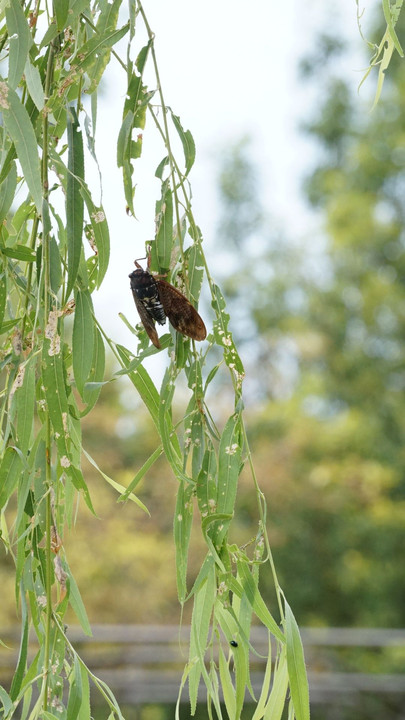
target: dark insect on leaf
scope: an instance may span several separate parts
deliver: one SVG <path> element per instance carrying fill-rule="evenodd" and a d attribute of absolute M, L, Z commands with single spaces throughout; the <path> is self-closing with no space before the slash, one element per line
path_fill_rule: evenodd
<path fill-rule="evenodd" d="M 131 288 L 136 306 L 141 320 L 150 339 L 156 348 L 160 348 L 159 339 L 155 327 L 155 322 L 164 325 L 167 317 L 177 331 L 195 340 L 201 341 L 206 338 L 206 329 L 202 319 L 188 299 L 177 289 L 165 281 L 154 277 L 147 271 L 143 270 L 139 263 L 135 261 L 136 269 L 129 275 Z"/>
<path fill-rule="evenodd" d="M 238 648 L 238 644 L 235 640 L 231 640 L 230 643 L 231 646 L 236 648 L 237 646 Z"/>

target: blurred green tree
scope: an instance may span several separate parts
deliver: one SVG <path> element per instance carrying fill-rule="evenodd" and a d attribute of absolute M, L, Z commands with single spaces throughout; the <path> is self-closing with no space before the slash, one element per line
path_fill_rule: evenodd
<path fill-rule="evenodd" d="M 245 238 L 245 263 L 239 274 L 233 276 L 230 291 L 242 288 L 245 323 L 251 330 L 246 338 L 258 364 L 256 398 L 262 397 L 262 408 L 250 421 L 256 425 L 256 457 L 261 458 L 260 481 L 273 507 L 273 545 L 281 579 L 292 598 L 301 623 L 340 625 L 403 626 L 405 582 L 403 575 L 405 510 L 405 420 L 403 392 L 405 385 L 405 210 L 403 200 L 405 184 L 405 76 L 401 64 L 392 62 L 381 100 L 371 115 L 369 102 L 361 104 L 348 83 L 334 71 L 336 52 L 342 52 L 342 44 L 325 43 L 325 63 L 316 80 L 322 100 L 305 130 L 316 140 L 322 159 L 304 185 L 309 202 L 318 210 L 324 236 L 302 246 L 268 233 L 269 220 L 263 217 L 261 258 L 249 263 L 249 233 Z M 240 167 L 239 147 L 224 176 L 241 178 L 231 167 Z M 224 210 L 232 214 L 232 194 L 223 184 L 220 191 L 227 194 Z M 240 501 L 247 511 L 251 503 L 242 493 Z M 305 63 L 302 69 L 307 76 L 311 63 Z M 261 217 L 253 205 L 254 217 Z"/>

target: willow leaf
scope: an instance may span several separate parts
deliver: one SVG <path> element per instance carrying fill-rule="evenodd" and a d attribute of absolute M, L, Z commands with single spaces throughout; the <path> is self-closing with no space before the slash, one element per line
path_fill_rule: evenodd
<path fill-rule="evenodd" d="M 263 715 L 264 720 L 281 720 L 285 704 L 286 695 L 288 686 L 288 674 L 286 652 L 285 647 L 283 647 L 275 670 L 271 692 Z"/>
<path fill-rule="evenodd" d="M 305 664 L 303 648 L 298 626 L 290 607 L 285 600 L 285 616 L 286 646 L 287 664 L 291 696 L 296 720 L 309 720 L 310 716 L 308 683 Z"/>
<path fill-rule="evenodd" d="M 187 251 L 185 254 L 187 265 L 187 270 L 188 286 L 191 297 L 197 304 L 199 299 L 201 290 L 204 271 L 204 267 L 203 256 L 200 248 L 195 242 Z"/>
<path fill-rule="evenodd" d="M 172 119 L 182 144 L 185 160 L 186 171 L 186 175 L 189 173 L 194 163 L 196 154 L 195 142 L 191 133 L 189 130 L 185 131 L 184 130 L 181 124 L 179 116 L 177 116 L 172 113 Z"/>
<path fill-rule="evenodd" d="M 24 373 L 23 383 L 16 391 L 17 423 L 16 421 L 17 439 L 18 445 L 25 456 L 28 452 L 34 419 L 35 387 L 35 375 L 36 365 L 35 358 L 31 357 L 23 367 Z"/>
<path fill-rule="evenodd" d="M 94 66 L 98 59 L 105 49 L 110 48 L 118 42 L 129 31 L 129 22 L 121 28 L 117 30 L 112 29 L 108 29 L 101 35 L 95 35 L 80 47 L 80 51 L 72 63 L 71 68 L 72 75 L 76 75 L 78 72 L 87 71 Z"/>
<path fill-rule="evenodd" d="M 17 171 L 15 162 L 11 162 L 10 169 L 5 179 L 0 185 L 0 224 L 6 218 L 14 199 L 17 183 Z"/>
<path fill-rule="evenodd" d="M 84 167 L 83 140 L 76 114 L 73 108 L 69 108 L 67 116 L 68 160 L 67 188 L 66 197 L 66 227 L 68 251 L 68 281 L 66 294 L 68 298 L 73 288 L 78 274 L 82 244 L 84 208 L 80 181 L 84 179 Z"/>
<path fill-rule="evenodd" d="M 189 660 L 191 667 L 188 680 L 189 684 L 189 692 L 191 708 L 191 714 L 194 715 L 196 710 L 198 690 L 201 674 L 205 674 L 204 658 L 207 642 L 211 616 L 216 594 L 215 573 L 215 568 L 212 556 L 206 559 L 206 580 L 199 587 L 195 594 L 191 625 L 190 640 Z"/>
<path fill-rule="evenodd" d="M 89 291 L 85 290 L 78 290 L 75 295 L 75 310 L 72 341 L 73 365 L 74 376 L 77 388 L 82 398 L 84 399 L 84 385 L 89 378 L 92 365 L 94 350 L 94 331 L 93 308 L 91 297 Z"/>
<path fill-rule="evenodd" d="M 157 390 L 147 371 L 142 365 L 138 365 L 133 371 L 128 371 L 127 374 L 132 383 L 138 391 L 151 416 L 153 421 L 157 428 L 159 427 L 159 408 L 160 404 L 159 395 Z M 123 363 L 125 368 L 128 368 L 131 362 L 129 351 L 121 345 L 117 345 L 117 350 Z"/>
<path fill-rule="evenodd" d="M 81 417 L 83 417 L 89 413 L 96 403 L 99 397 L 101 389 L 104 384 L 103 380 L 105 368 L 105 351 L 103 339 L 99 330 L 96 326 L 94 329 L 95 334 L 93 355 L 90 373 L 83 392 L 83 399 L 87 404 L 85 410 L 81 412 Z"/>
<path fill-rule="evenodd" d="M 67 720 L 77 720 L 82 703 L 82 685 L 81 670 L 77 654 L 74 658 L 73 672 L 70 673 L 69 680 L 70 688 L 67 707 L 67 715 L 66 713 Z"/>
<path fill-rule="evenodd" d="M 53 0 L 53 5 L 55 13 L 56 19 L 56 24 L 59 31 L 62 31 L 65 27 L 68 16 L 69 10 L 69 0 Z"/>
<path fill-rule="evenodd" d="M 42 190 L 40 166 L 38 153 L 36 136 L 29 116 L 25 107 L 21 102 L 16 92 L 4 82 L 0 80 L 0 106 L 5 127 L 14 144 L 15 150 L 21 165 L 24 177 L 36 207 L 38 213 L 40 214 L 42 210 Z"/>
<path fill-rule="evenodd" d="M 237 489 L 238 479 L 241 467 L 241 438 L 240 417 L 238 413 L 234 413 L 228 420 L 222 433 L 219 450 L 218 475 L 216 512 L 221 515 L 227 515 L 232 517 L 234 510 Z M 211 530 L 211 537 L 217 549 L 219 549 L 226 534 L 230 520 L 216 523 L 216 527 Z"/>
<path fill-rule="evenodd" d="M 229 666 L 221 646 L 219 648 L 219 671 L 224 701 L 229 718 L 236 718 L 236 707 L 235 690 L 232 683 Z"/>
<path fill-rule="evenodd" d="M 108 267 L 110 254 L 110 239 L 108 225 L 105 213 L 103 207 L 98 207 L 94 204 L 87 186 L 83 183 L 81 187 L 81 193 L 85 202 L 89 216 L 95 245 L 97 253 L 98 265 L 97 288 L 99 288 L 103 280 Z"/>
<path fill-rule="evenodd" d="M 187 592 L 186 582 L 188 553 L 193 513 L 193 508 L 192 497 L 194 488 L 191 484 L 181 479 L 178 490 L 174 520 L 174 534 L 176 553 L 176 572 L 178 596 L 180 603 L 184 603 Z"/>
<path fill-rule="evenodd" d="M 25 64 L 24 70 L 24 74 L 28 90 L 30 95 L 38 110 L 42 112 L 45 102 L 45 98 L 40 73 L 37 66 L 31 63 L 29 57 L 28 57 Z"/>
<path fill-rule="evenodd" d="M 110 33 L 115 30 L 117 23 L 119 10 L 123 0 L 115 0 L 111 3 L 105 3 L 102 8 L 97 24 L 97 35 L 103 37 L 109 31 Z M 90 85 L 88 92 L 93 94 L 99 83 L 110 58 L 111 50 L 109 46 L 98 52 L 95 62 L 88 71 L 88 75 L 90 79 Z"/>
<path fill-rule="evenodd" d="M 22 77 L 31 42 L 31 35 L 25 15 L 19 0 L 10 0 L 9 5 L 6 9 L 6 20 L 8 33 L 10 38 L 9 43 L 9 66 L 8 83 L 10 88 L 16 89 Z"/>
<path fill-rule="evenodd" d="M 158 262 L 160 270 L 165 271 L 169 269 L 172 249 L 173 237 L 173 203 L 169 180 L 162 182 L 161 199 L 156 204 L 155 216 L 156 226 L 156 246 Z"/>

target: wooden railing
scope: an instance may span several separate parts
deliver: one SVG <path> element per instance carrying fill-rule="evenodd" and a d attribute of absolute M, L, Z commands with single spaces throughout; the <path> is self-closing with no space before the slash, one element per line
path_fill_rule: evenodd
<path fill-rule="evenodd" d="M 77 627 L 70 627 L 67 631 L 68 636 L 85 662 L 97 676 L 107 682 L 121 703 L 142 704 L 151 701 L 169 703 L 176 701 L 181 677 L 187 658 L 189 628 L 184 627 L 179 631 L 178 626 L 155 626 L 93 625 L 93 637 L 89 638 Z M 398 648 L 405 659 L 405 630 L 352 628 L 302 628 L 302 636 L 309 677 L 311 702 L 335 702 L 343 698 L 353 700 L 364 692 L 386 694 L 405 704 L 405 661 L 403 672 L 386 673 L 382 664 L 380 672 L 368 673 L 347 671 L 339 652 L 343 649 L 346 654 L 349 648 L 375 653 L 384 649 L 384 655 Z M 10 649 L 0 647 L 0 683 L 7 687 L 11 679 L 18 655 L 19 629 L 11 628 L 0 633 L 0 638 Z M 252 682 L 255 693 L 259 693 L 264 671 L 264 659 L 251 654 Z M 267 653 L 267 633 L 261 628 L 252 628 L 251 642 L 259 656 Z M 185 692 L 184 701 L 188 698 Z"/>

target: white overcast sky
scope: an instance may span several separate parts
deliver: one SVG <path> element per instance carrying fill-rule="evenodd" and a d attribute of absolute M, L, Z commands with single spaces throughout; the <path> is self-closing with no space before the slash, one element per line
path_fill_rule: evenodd
<path fill-rule="evenodd" d="M 299 196 L 300 181 L 314 161 L 313 148 L 299 136 L 297 127 L 312 107 L 307 89 L 298 83 L 297 63 L 305 52 L 316 53 L 316 33 L 320 30 L 350 37 L 354 48 L 352 65 L 346 68 L 346 76 L 353 78 L 353 86 L 357 87 L 364 70 L 363 44 L 357 29 L 356 0 L 341 0 L 335 3 L 318 0 L 279 2 L 275 0 L 208 0 L 198 3 L 191 0 L 153 0 L 144 4 L 150 25 L 155 34 L 155 44 L 165 101 L 181 119 L 184 128 L 191 130 L 197 146 L 196 162 L 190 176 L 193 189 L 193 207 L 197 222 L 203 230 L 209 263 L 215 272 L 215 246 L 211 242 L 218 219 L 215 197 L 215 175 L 219 150 L 225 145 L 247 134 L 253 138 L 253 160 L 257 163 L 262 181 L 261 199 L 289 232 L 308 231 L 311 219 Z M 94 296 L 97 315 L 111 337 L 136 350 L 136 342 L 117 315 L 122 311 L 134 325 L 138 320 L 129 287 L 128 274 L 133 268 L 134 259 L 144 254 L 144 241 L 153 237 L 154 223 L 154 204 L 159 195 L 159 181 L 154 178 L 154 170 L 165 153 L 150 122 L 144 130 L 144 153 L 141 161 L 135 161 L 135 175 L 138 184 L 135 199 L 137 219 L 127 218 L 120 171 L 116 167 L 116 139 L 120 124 L 125 92 L 123 72 L 116 69 L 116 75 L 104 88 L 104 100 L 99 104 L 96 143 L 103 174 L 103 201 L 108 217 L 111 240 L 111 258 L 109 271 L 101 290 Z M 365 0 L 367 13 L 376 2 Z"/>

